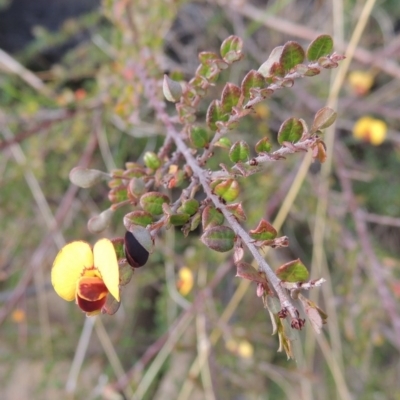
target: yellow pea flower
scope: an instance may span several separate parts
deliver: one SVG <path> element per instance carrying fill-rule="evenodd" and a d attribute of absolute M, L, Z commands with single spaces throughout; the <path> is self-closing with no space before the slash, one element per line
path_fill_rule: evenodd
<path fill-rule="evenodd" d="M 374 81 L 374 76 L 371 72 L 365 71 L 355 70 L 349 74 L 348 80 L 351 87 L 356 94 L 361 96 L 367 94 L 372 86 Z"/>
<path fill-rule="evenodd" d="M 365 140 L 376 146 L 380 145 L 385 140 L 387 131 L 387 126 L 385 122 L 368 116 L 366 116 L 359 119 L 355 124 L 353 128 L 353 136 L 357 139 Z"/>
<path fill-rule="evenodd" d="M 225 344 L 227 350 L 243 358 L 252 358 L 254 353 L 254 348 L 252 344 L 248 341 L 244 339 L 240 340 L 233 339 L 229 339 Z"/>
<path fill-rule="evenodd" d="M 107 295 L 112 295 L 118 302 L 120 301 L 119 284 L 119 268 L 117 258 L 114 247 L 111 241 L 107 239 L 101 239 L 94 246 L 93 251 L 88 243 L 83 241 L 74 241 L 64 246 L 59 252 L 55 259 L 51 273 L 51 282 L 57 294 L 66 301 L 70 301 L 75 300 L 79 307 L 89 316 L 95 315 L 99 313 L 106 302 Z"/>
<path fill-rule="evenodd" d="M 186 296 L 191 290 L 193 286 L 194 280 L 192 271 L 187 267 L 182 267 L 179 271 L 179 278 L 177 284 L 178 290 L 181 295 Z"/>

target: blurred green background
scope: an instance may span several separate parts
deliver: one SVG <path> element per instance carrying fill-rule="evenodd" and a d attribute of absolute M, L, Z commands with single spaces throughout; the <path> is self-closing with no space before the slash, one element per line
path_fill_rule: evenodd
<path fill-rule="evenodd" d="M 400 230 L 400 9 L 398 1 L 328 0 L 181 1 L 141 0 L 59 0 L 55 1 L 1 0 L 0 5 L 0 297 L 0 398 L 8 400 L 43 399 L 305 399 L 400 399 Z M 122 307 L 116 315 L 87 319 L 76 306 L 57 297 L 50 284 L 50 269 L 55 256 L 65 242 L 124 235 L 123 210 L 119 210 L 108 230 L 100 236 L 88 233 L 87 220 L 109 206 L 106 183 L 85 191 L 69 183 L 68 172 L 78 164 L 109 171 L 159 148 L 165 131 L 143 97 L 143 85 L 128 66 L 145 61 L 149 75 L 161 78 L 163 73 L 180 73 L 187 81 L 194 75 L 200 51 L 217 51 L 224 38 L 234 33 L 244 39 L 245 58 L 222 76 L 210 92 L 208 100 L 218 97 L 226 80 L 238 84 L 249 69 L 257 69 L 273 48 L 293 39 L 305 46 L 321 32 L 334 36 L 336 52 L 343 54 L 354 44 L 354 54 L 348 53 L 349 68 L 338 91 L 335 143 L 328 151 L 332 168 L 328 177 L 319 164 L 312 164 L 280 232 L 291 240 L 288 249 L 270 251 L 266 257 L 273 268 L 299 256 L 314 278 L 324 277 L 328 282 L 310 295 L 330 315 L 322 334 L 317 336 L 309 325 L 293 339 L 297 360 L 289 360 L 278 349 L 268 313 L 257 296 L 255 285 L 243 293 L 237 291 L 240 279 L 236 278 L 231 254 L 216 254 L 204 248 L 196 231 L 185 240 L 179 229 L 167 231 L 159 237 L 148 265 L 137 272 L 122 294 Z M 283 120 L 294 115 L 311 123 L 315 112 L 325 105 L 340 69 L 295 82 L 294 88 L 278 91 L 232 132 L 232 142 L 243 137 L 252 145 L 267 134 L 276 146 L 276 133 Z M 248 216 L 246 227 L 252 229 L 262 216 L 273 222 L 295 181 L 304 155 L 297 154 L 271 164 L 266 172 L 243 181 L 242 199 Z M 193 273 L 194 285 L 188 294 L 179 291 L 180 269 L 185 266 Z M 370 116 L 365 130 L 356 131 L 356 122 Z M 214 163 L 229 162 L 226 153 L 220 151 Z M 382 121 L 385 132 L 377 132 L 373 121 Z M 200 105 L 199 120 L 205 115 L 208 103 Z"/>

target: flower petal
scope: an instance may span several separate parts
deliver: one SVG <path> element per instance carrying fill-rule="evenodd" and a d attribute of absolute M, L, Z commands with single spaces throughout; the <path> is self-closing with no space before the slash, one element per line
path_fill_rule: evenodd
<path fill-rule="evenodd" d="M 111 241 L 107 239 L 100 239 L 95 245 L 93 250 L 94 258 L 94 264 L 95 266 L 101 274 L 103 281 L 111 295 L 118 301 L 120 301 L 119 286 L 119 268 L 116 253 L 113 245 Z"/>
<path fill-rule="evenodd" d="M 75 299 L 76 286 L 77 282 L 84 272 L 85 268 L 91 268 L 93 265 L 93 254 L 90 245 L 83 241 L 74 241 L 64 246 L 57 255 L 52 267 L 51 276 L 51 282 L 57 294 L 64 299 L 68 301 L 71 301 Z"/>
<path fill-rule="evenodd" d="M 88 316 L 90 316 L 98 314 L 105 303 L 106 301 L 106 296 L 101 299 L 96 301 L 89 301 L 82 298 L 78 296 L 76 296 L 76 302 L 81 309 L 82 310 L 86 312 Z"/>
<path fill-rule="evenodd" d="M 95 301 L 101 299 L 107 295 L 108 291 L 102 279 L 97 277 L 85 277 L 80 278 L 77 284 L 76 292 L 79 297 L 86 300 L 91 301 Z"/>

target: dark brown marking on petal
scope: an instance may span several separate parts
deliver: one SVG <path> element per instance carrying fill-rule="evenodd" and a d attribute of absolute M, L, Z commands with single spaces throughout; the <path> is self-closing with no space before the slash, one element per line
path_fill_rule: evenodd
<path fill-rule="evenodd" d="M 97 277 L 82 277 L 79 281 L 77 288 L 77 295 L 83 299 L 90 301 L 96 301 L 103 298 L 108 294 L 108 290 L 104 283 L 102 279 Z"/>
<path fill-rule="evenodd" d="M 104 297 L 98 300 L 94 301 L 89 301 L 82 298 L 77 295 L 76 298 L 76 302 L 82 311 L 87 312 L 87 313 L 101 310 L 101 309 L 104 305 L 106 301 L 106 297 Z"/>

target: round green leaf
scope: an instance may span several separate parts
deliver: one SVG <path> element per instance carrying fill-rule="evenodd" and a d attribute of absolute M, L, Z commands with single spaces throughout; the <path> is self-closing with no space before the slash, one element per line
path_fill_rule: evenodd
<path fill-rule="evenodd" d="M 236 36 L 232 35 L 225 39 L 221 45 L 220 52 L 223 59 L 229 64 L 233 62 L 241 59 L 242 55 L 243 42 L 242 39 Z"/>
<path fill-rule="evenodd" d="M 224 122 L 228 121 L 229 117 L 229 116 L 224 110 L 219 100 L 215 100 L 210 103 L 210 104 L 207 111 L 206 117 L 206 121 L 208 126 L 212 131 L 216 131 L 218 128 L 216 123 L 219 121 Z"/>
<path fill-rule="evenodd" d="M 208 247 L 213 250 L 220 252 L 225 252 L 230 250 L 233 248 L 236 235 L 232 229 L 226 226 L 217 226 L 206 230 L 201 237 L 202 242 Z"/>
<path fill-rule="evenodd" d="M 333 40 L 331 36 L 327 35 L 320 35 L 315 39 L 311 42 L 306 52 L 308 60 L 315 61 L 319 59 L 320 57 L 328 55 L 332 52 L 333 48 Z"/>
<path fill-rule="evenodd" d="M 238 102 L 241 95 L 241 90 L 238 86 L 231 83 L 227 83 L 224 88 L 221 96 L 221 100 L 222 106 L 224 110 L 226 113 L 230 113 L 233 107 L 237 105 Z"/>
<path fill-rule="evenodd" d="M 193 146 L 197 148 L 204 148 L 207 146 L 209 142 L 207 130 L 201 127 L 195 126 L 193 126 L 190 131 L 189 134 L 189 138 Z"/>
<path fill-rule="evenodd" d="M 257 142 L 255 146 L 255 151 L 258 153 L 263 153 L 263 152 L 267 153 L 271 151 L 271 147 L 272 147 L 268 137 L 264 137 Z"/>
<path fill-rule="evenodd" d="M 276 238 L 277 236 L 277 232 L 275 228 L 268 222 L 266 220 L 262 219 L 259 223 L 256 229 L 252 230 L 249 231 L 249 234 L 253 239 L 258 240 L 272 240 Z"/>
<path fill-rule="evenodd" d="M 209 205 L 204 208 L 202 215 L 202 223 L 203 231 L 212 227 L 221 225 L 224 221 L 224 217 L 221 211 L 213 206 Z"/>
<path fill-rule="evenodd" d="M 178 212 L 182 213 L 186 213 L 190 215 L 191 216 L 195 214 L 199 208 L 199 202 L 195 199 L 188 199 L 187 201 L 186 199 L 178 209 Z"/>
<path fill-rule="evenodd" d="M 276 271 L 277 277 L 283 281 L 292 282 L 305 282 L 309 277 L 309 273 L 307 269 L 301 261 L 298 259 L 287 263 L 279 267 Z"/>
<path fill-rule="evenodd" d="M 170 214 L 168 218 L 169 223 L 170 223 L 175 226 L 181 226 L 185 224 L 185 223 L 189 221 L 190 215 L 185 213 L 182 213 L 178 214 Z"/>
<path fill-rule="evenodd" d="M 303 134 L 303 125 L 299 119 L 295 118 L 289 118 L 283 122 L 279 130 L 278 135 L 278 141 L 281 145 L 285 142 L 290 142 L 295 143 L 300 140 Z"/>
<path fill-rule="evenodd" d="M 240 189 L 239 185 L 237 181 L 233 179 L 228 179 L 224 181 L 215 186 L 214 191 L 215 193 L 227 202 L 231 202 L 235 200 L 239 195 L 240 191 Z"/>
<path fill-rule="evenodd" d="M 288 41 L 284 46 L 280 58 L 279 62 L 282 66 L 286 72 L 290 70 L 297 65 L 303 63 L 305 56 L 305 54 L 303 49 L 299 43 L 292 41 Z"/>
<path fill-rule="evenodd" d="M 146 211 L 153 215 L 159 215 L 163 213 L 162 204 L 165 203 L 169 203 L 170 199 L 164 194 L 157 192 L 149 192 L 141 196 L 140 200 L 140 204 L 144 211 Z"/>
<path fill-rule="evenodd" d="M 242 81 L 241 86 L 241 91 L 243 95 L 246 100 L 250 98 L 251 90 L 251 89 L 256 88 L 260 88 L 260 89 L 264 88 L 265 84 L 265 81 L 263 75 L 262 75 L 258 72 L 254 70 L 250 70 L 246 75 Z"/>
<path fill-rule="evenodd" d="M 153 152 L 152 152 L 149 151 L 144 154 L 144 163 L 146 166 L 147 167 L 154 170 L 160 167 L 161 163 L 161 162 L 157 155 Z"/>
<path fill-rule="evenodd" d="M 141 210 L 136 210 L 125 215 L 123 219 L 124 225 L 128 230 L 131 224 L 135 225 L 139 225 L 145 227 L 153 222 L 153 216 L 148 212 Z"/>
<path fill-rule="evenodd" d="M 230 150 L 229 155 L 231 161 L 235 163 L 239 162 L 243 162 L 248 160 L 250 153 L 249 145 L 244 141 L 238 141 L 233 144 L 233 145 Z"/>

